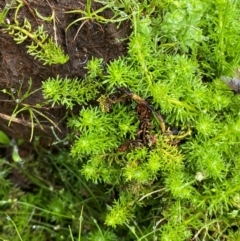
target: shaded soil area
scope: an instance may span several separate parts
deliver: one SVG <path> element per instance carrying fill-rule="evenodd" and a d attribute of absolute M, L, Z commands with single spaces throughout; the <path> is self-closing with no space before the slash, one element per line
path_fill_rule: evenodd
<path fill-rule="evenodd" d="M 118 39 L 125 39 L 130 35 L 131 28 L 129 23 L 125 22 L 118 25 L 113 23 L 103 24 L 88 20 L 81 27 L 82 21 L 78 22 L 66 30 L 69 24 L 80 17 L 80 14 L 65 13 L 68 11 L 79 9 L 86 10 L 86 1 L 77 1 L 67 0 L 63 1 L 53 0 L 34 1 L 30 0 L 22 0 L 24 5 L 20 10 L 18 16 L 18 20 L 21 24 L 26 17 L 34 29 L 43 24 L 46 31 L 69 56 L 69 61 L 63 65 L 56 65 L 48 66 L 30 56 L 27 52 L 26 45 L 30 43 L 27 39 L 21 44 L 17 44 L 9 34 L 0 28 L 0 129 L 10 136 L 16 139 L 22 138 L 28 141 L 31 135 L 32 122 L 30 116 L 29 111 L 20 111 L 17 115 L 11 116 L 16 106 L 16 100 L 21 99 L 30 88 L 30 78 L 32 81 L 31 92 L 41 88 L 42 82 L 48 78 L 57 76 L 74 78 L 78 77 L 80 82 L 82 77 L 86 74 L 86 68 L 87 61 L 93 57 L 102 58 L 105 64 L 118 57 L 127 53 L 127 45 L 126 41 L 119 42 Z M 56 106 L 53 108 L 48 106 L 36 109 L 51 119 L 57 126 L 56 132 L 59 137 L 63 138 L 67 133 L 67 129 L 64 120 L 66 113 L 66 109 L 62 106 Z M 55 138 L 51 128 L 52 124 L 47 121 L 39 115 L 36 114 L 42 127 L 41 129 L 38 123 L 34 123 L 34 135 L 41 136 L 48 138 L 50 142 Z M 41 90 L 39 90 L 27 97 L 23 102 L 19 104 L 19 109 L 27 105 L 33 107 L 44 102 Z M 41 16 L 48 17 L 55 13 L 56 30 L 52 21 L 47 22 L 43 20 L 36 15 L 35 8 Z M 6 21 L 13 22 L 15 9 L 10 9 Z M 100 14 L 106 18 L 111 18 L 112 14 L 111 10 L 106 10 Z M 0 12 L 4 7 L 9 1 L 0 0 Z M 97 3 L 92 3 L 92 12 L 102 6 Z M 12 95 L 7 94 L 2 90 L 5 90 Z"/>

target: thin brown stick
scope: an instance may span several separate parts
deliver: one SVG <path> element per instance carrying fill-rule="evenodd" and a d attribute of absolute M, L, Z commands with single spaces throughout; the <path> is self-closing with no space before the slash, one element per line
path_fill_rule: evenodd
<path fill-rule="evenodd" d="M 39 22 L 34 13 L 34 12 L 27 1 L 26 0 L 22 0 L 25 5 L 26 5 L 33 17 L 39 26 Z"/>
<path fill-rule="evenodd" d="M 0 113 L 0 118 L 13 122 L 26 126 L 32 127 L 32 122 L 31 122 L 18 118 L 3 114 L 4 113 Z M 34 127 L 38 127 L 40 125 L 33 123 Z M 43 125 L 44 128 L 42 129 L 47 128 L 49 127 L 47 125 Z"/>
<path fill-rule="evenodd" d="M 0 118 L 10 121 L 11 120 L 13 122 L 27 126 L 30 126 L 31 128 L 32 124 L 32 123 L 28 121 L 24 120 L 23 120 L 19 118 L 14 117 L 0 113 Z M 36 124 L 34 124 L 34 126 L 39 126 Z"/>

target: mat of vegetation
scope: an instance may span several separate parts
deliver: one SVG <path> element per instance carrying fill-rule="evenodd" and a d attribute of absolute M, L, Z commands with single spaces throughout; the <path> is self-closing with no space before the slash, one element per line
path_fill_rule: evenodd
<path fill-rule="evenodd" d="M 198 0 L 164 1 L 124 0 L 48 1 L 38 3 L 28 0 L 16 0 L 11 2 L 1 3 L 0 26 L 1 49 L 0 86 L 1 123 L 0 140 L 1 146 L 0 173 L 0 240 L 45 241 L 64 240 L 145 241 L 154 240 L 173 241 L 203 240 L 240 241 L 239 225 L 240 193 L 240 75 L 239 69 L 240 53 L 240 2 L 235 0 L 202 1 Z"/>

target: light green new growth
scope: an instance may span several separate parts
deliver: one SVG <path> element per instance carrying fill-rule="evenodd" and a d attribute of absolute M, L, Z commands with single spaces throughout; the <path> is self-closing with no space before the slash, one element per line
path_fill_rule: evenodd
<path fill-rule="evenodd" d="M 101 83 L 99 82 L 95 82 L 88 78 L 83 79 L 85 80 L 80 80 L 76 78 L 75 79 L 61 78 L 58 76 L 55 78 L 48 78 L 45 82 L 44 81 L 42 86 L 43 90 L 44 98 L 51 101 L 52 102 L 52 106 L 59 104 L 64 105 L 68 108 L 72 109 L 75 103 L 76 104 L 85 104 L 90 100 L 94 99 L 99 92 L 99 87 L 100 89 Z"/>

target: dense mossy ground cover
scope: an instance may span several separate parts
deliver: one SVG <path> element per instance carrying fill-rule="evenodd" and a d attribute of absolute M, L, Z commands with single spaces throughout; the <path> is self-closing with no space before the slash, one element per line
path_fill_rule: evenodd
<path fill-rule="evenodd" d="M 127 40 L 128 51 L 125 55 L 106 62 L 102 57 L 93 56 L 86 61 L 84 78 L 77 76 L 73 78 L 61 75 L 51 76 L 42 81 L 41 89 L 45 102 L 38 105 L 63 106 L 67 109 L 64 121 L 69 133 L 60 139 L 55 130 L 58 125 L 51 127 L 56 141 L 47 148 L 41 148 L 41 140 L 36 136 L 32 138 L 33 148 L 32 155 L 10 162 L 6 157 L 1 159 L 1 177 L 2 233 L 2 240 L 143 240 L 239 240 L 240 174 L 240 156 L 239 145 L 240 123 L 239 114 L 240 100 L 239 93 L 240 79 L 238 69 L 239 65 L 240 27 L 239 23 L 240 7 L 238 1 L 228 0 L 221 0 L 213 2 L 193 0 L 189 1 L 94 1 L 100 4 L 98 9 L 93 9 L 90 0 L 80 10 L 76 9 L 68 13 L 77 15 L 70 28 L 78 24 L 78 35 L 90 23 L 94 22 L 103 28 L 107 24 L 130 24 L 132 33 L 126 38 L 115 37 L 114 42 L 120 44 Z M 11 176 L 17 168 L 30 183 L 26 186 L 15 186 Z M 21 148 L 21 144 L 9 142 L 11 158 L 16 148 Z M 27 106 L 29 113 L 34 113 L 36 106 Z M 113 12 L 107 19 L 104 14 L 106 9 Z M 5 22 L 2 27 L 7 31 L 11 28 Z"/>

